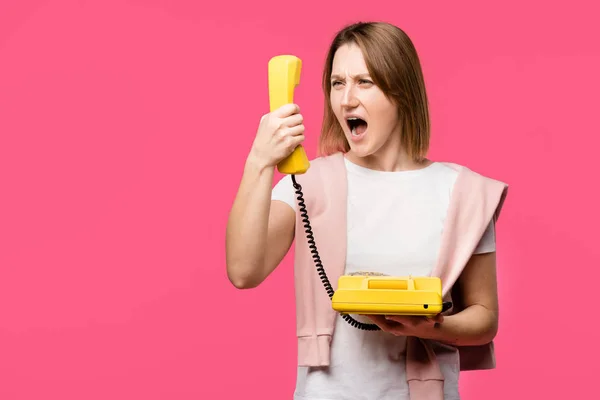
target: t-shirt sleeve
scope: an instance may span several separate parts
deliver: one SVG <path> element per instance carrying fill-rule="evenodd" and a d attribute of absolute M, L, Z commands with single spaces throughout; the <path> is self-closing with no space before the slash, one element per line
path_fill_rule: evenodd
<path fill-rule="evenodd" d="M 493 252 L 496 250 L 495 229 L 494 221 L 492 220 L 486 229 L 479 243 L 474 252 L 474 254 L 480 254 Z"/>
<path fill-rule="evenodd" d="M 286 175 L 273 187 L 272 191 L 271 200 L 278 200 L 283 202 L 287 204 L 295 211 L 297 205 L 295 196 L 295 192 L 292 181 L 290 175 Z"/>

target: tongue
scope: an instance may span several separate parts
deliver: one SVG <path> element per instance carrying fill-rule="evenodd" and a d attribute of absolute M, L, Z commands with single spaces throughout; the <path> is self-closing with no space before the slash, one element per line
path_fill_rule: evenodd
<path fill-rule="evenodd" d="M 364 122 L 362 122 L 358 124 L 357 125 L 355 128 L 355 134 L 359 135 L 363 134 L 366 130 L 367 128 L 367 124 Z"/>

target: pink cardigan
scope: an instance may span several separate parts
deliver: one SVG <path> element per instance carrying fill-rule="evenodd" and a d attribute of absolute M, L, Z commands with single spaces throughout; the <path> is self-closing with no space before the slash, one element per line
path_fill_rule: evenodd
<path fill-rule="evenodd" d="M 497 220 L 509 187 L 501 182 L 484 177 L 460 165 L 444 163 L 459 172 L 453 191 L 443 234 L 441 247 L 436 266 L 432 274 L 442 279 L 444 300 L 453 300 L 454 306 L 447 314 L 459 312 L 461 303 L 456 296 L 452 297 L 452 288 L 478 243 L 491 219 Z M 296 176 L 297 182 L 301 185 L 316 245 L 324 267 L 334 291 L 337 287 L 337 280 L 345 269 L 346 243 L 346 215 L 347 187 L 346 172 L 342 152 L 313 160 L 309 169 L 305 174 Z M 295 280 L 298 350 L 298 362 L 300 366 L 328 366 L 330 361 L 329 354 L 336 313 L 319 277 L 309 248 L 301 215 L 297 213 L 295 240 Z M 412 400 L 426 399 L 431 400 L 443 399 L 443 377 L 430 343 L 426 340 L 410 337 L 407 344 L 406 371 Z M 491 369 L 495 367 L 493 343 L 483 346 L 459 347 L 461 370 Z"/>

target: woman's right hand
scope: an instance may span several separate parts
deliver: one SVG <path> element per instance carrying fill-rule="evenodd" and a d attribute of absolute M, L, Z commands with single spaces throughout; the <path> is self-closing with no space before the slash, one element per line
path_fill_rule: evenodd
<path fill-rule="evenodd" d="M 250 158 L 259 165 L 260 168 L 266 168 L 273 167 L 292 153 L 295 148 L 303 142 L 305 138 L 304 133 L 303 117 L 299 112 L 299 107 L 295 104 L 286 104 L 270 113 L 266 114 L 261 118 L 258 130 L 250 152 Z"/>

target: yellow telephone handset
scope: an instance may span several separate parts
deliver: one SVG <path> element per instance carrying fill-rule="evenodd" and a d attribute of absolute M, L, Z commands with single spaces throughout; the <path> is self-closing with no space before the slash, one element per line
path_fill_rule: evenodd
<path fill-rule="evenodd" d="M 268 64 L 268 75 L 270 110 L 271 112 L 283 105 L 293 103 L 294 93 L 295 88 L 299 83 L 302 64 L 301 60 L 297 57 L 292 55 L 281 55 L 271 58 Z M 284 174 L 304 174 L 308 169 L 310 164 L 304 149 L 301 145 L 298 145 L 290 155 L 278 164 L 278 171 Z"/>

